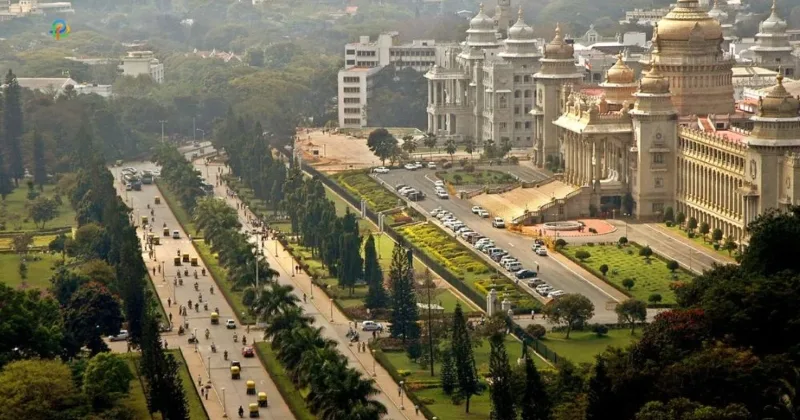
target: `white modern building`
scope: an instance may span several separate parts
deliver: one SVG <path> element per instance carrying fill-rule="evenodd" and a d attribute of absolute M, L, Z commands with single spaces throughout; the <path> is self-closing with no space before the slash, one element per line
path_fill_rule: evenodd
<path fill-rule="evenodd" d="M 358 42 L 345 44 L 345 68 L 356 67 L 380 67 L 392 64 L 399 68 L 411 67 L 417 71 L 427 71 L 436 61 L 437 56 L 441 55 L 441 48 L 437 49 L 435 40 L 414 40 L 410 43 L 398 44 L 397 40 L 399 32 L 387 32 L 379 35 L 375 41 L 371 41 L 369 36 L 361 36 Z"/>
<path fill-rule="evenodd" d="M 163 83 L 164 79 L 164 67 L 154 55 L 152 51 L 129 51 L 127 56 L 122 58 L 119 67 L 119 71 L 122 75 L 135 77 L 144 74 L 149 75 L 156 83 Z"/>
<path fill-rule="evenodd" d="M 371 96 L 374 85 L 374 76 L 381 71 L 384 67 L 350 67 L 352 68 L 340 70 L 338 74 L 338 117 L 339 127 L 346 128 L 359 128 L 368 126 L 366 105 L 369 97 Z"/>

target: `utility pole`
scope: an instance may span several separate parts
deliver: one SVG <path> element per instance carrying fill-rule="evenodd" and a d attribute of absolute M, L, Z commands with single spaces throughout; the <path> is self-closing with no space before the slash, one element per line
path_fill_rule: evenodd
<path fill-rule="evenodd" d="M 431 377 L 435 376 L 434 369 L 434 347 L 432 325 L 432 312 L 431 289 L 434 284 L 429 271 L 426 271 L 425 285 L 427 289 L 428 305 L 428 324 L 429 346 L 429 352 L 430 356 L 429 360 Z"/>
<path fill-rule="evenodd" d="M 196 124 L 196 117 L 193 117 L 193 129 L 192 134 L 193 132 L 193 141 L 196 141 L 196 129 L 197 131 Z"/>
<path fill-rule="evenodd" d="M 166 120 L 160 120 L 161 128 L 161 139 L 162 145 L 164 142 L 164 127 L 167 122 Z"/>

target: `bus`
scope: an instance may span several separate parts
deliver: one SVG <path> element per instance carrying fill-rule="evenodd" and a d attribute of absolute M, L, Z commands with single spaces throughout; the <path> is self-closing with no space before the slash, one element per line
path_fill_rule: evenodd
<path fill-rule="evenodd" d="M 151 171 L 143 171 L 141 178 L 142 185 L 143 184 L 152 184 L 154 179 L 153 175 Z"/>

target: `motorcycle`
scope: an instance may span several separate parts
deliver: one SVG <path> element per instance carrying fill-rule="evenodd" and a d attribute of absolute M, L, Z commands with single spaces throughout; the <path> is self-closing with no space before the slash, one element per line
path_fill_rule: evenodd
<path fill-rule="evenodd" d="M 228 352 L 226 349 L 223 354 L 225 362 L 226 361 L 228 360 Z"/>
<path fill-rule="evenodd" d="M 201 292 L 198 296 L 198 300 L 201 304 L 203 302 L 203 298 Z"/>
<path fill-rule="evenodd" d="M 209 339 L 210 336 L 210 332 L 207 328 L 205 331 L 205 338 L 208 339 Z"/>
<path fill-rule="evenodd" d="M 237 343 L 238 341 L 238 336 L 235 332 L 233 335 L 233 339 L 234 343 Z"/>
<path fill-rule="evenodd" d="M 202 275 L 203 276 L 207 275 L 206 274 L 206 271 L 204 267 L 201 271 Z"/>
<path fill-rule="evenodd" d="M 195 290 L 198 291 L 199 291 L 199 286 L 198 282 L 195 282 L 194 285 Z"/>
<path fill-rule="evenodd" d="M 178 279 L 179 286 L 182 286 L 183 284 L 183 279 L 181 278 Z"/>
<path fill-rule="evenodd" d="M 211 348 L 212 353 L 216 353 L 217 349 L 214 343 L 212 343 L 210 348 Z"/>
<path fill-rule="evenodd" d="M 208 311 L 208 306 L 207 302 L 205 303 L 204 304 L 204 310 L 207 311 Z"/>
<path fill-rule="evenodd" d="M 243 336 L 242 339 L 242 343 L 245 347 L 247 345 L 247 341 L 246 336 Z"/>
<path fill-rule="evenodd" d="M 181 325 L 180 327 L 179 325 L 178 334 L 180 335 L 184 335 L 185 333 L 184 327 Z"/>
<path fill-rule="evenodd" d="M 199 303 L 195 303 L 195 308 L 196 312 L 200 313 L 199 312 Z"/>
<path fill-rule="evenodd" d="M 190 344 L 194 344 L 198 343 L 198 338 L 197 340 L 196 336 L 192 335 L 193 336 L 189 337 L 188 342 Z"/>
<path fill-rule="evenodd" d="M 188 269 L 185 269 L 183 274 L 184 274 L 185 277 L 188 277 L 189 275 Z"/>
<path fill-rule="evenodd" d="M 194 272 L 194 278 L 196 279 L 198 278 L 198 274 L 196 270 Z"/>
<path fill-rule="evenodd" d="M 213 296 L 214 292 L 214 288 L 212 285 L 210 288 L 210 294 L 212 294 Z"/>

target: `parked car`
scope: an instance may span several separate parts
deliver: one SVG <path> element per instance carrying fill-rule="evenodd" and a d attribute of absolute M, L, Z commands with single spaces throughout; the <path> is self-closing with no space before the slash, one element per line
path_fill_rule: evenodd
<path fill-rule="evenodd" d="M 437 167 L 435 163 L 433 162 L 429 162 L 427 165 L 428 168 L 431 169 L 437 169 Z"/>
<path fill-rule="evenodd" d="M 405 187 L 407 187 L 407 185 L 405 184 L 398 184 L 395 186 L 395 190 L 398 191 Z"/>
<path fill-rule="evenodd" d="M 111 336 L 109 336 L 109 341 L 113 342 L 120 341 L 127 341 L 129 337 L 129 333 L 128 331 L 123 329 L 118 334 Z"/>
<path fill-rule="evenodd" d="M 362 328 L 361 326 L 362 331 L 378 331 L 383 330 L 383 327 L 381 323 L 379 323 L 372 321 L 363 321 L 362 324 Z"/>
<path fill-rule="evenodd" d="M 410 201 L 420 201 L 424 199 L 425 198 L 425 194 L 423 192 L 419 191 L 415 191 L 413 192 L 408 194 L 408 197 Z"/>
<path fill-rule="evenodd" d="M 542 239 L 538 239 L 538 238 L 534 240 L 534 244 L 537 245 L 545 245 L 545 243 Z"/>
<path fill-rule="evenodd" d="M 246 358 L 250 358 L 255 356 L 254 350 L 252 346 L 247 346 L 242 348 L 242 356 Z"/>
<path fill-rule="evenodd" d="M 391 171 L 388 168 L 384 167 L 376 167 L 378 168 L 374 168 L 373 171 L 374 173 L 383 174 L 387 174 Z"/>
<path fill-rule="evenodd" d="M 537 287 L 540 285 L 545 284 L 544 280 L 543 280 L 539 278 L 535 278 L 528 281 L 528 286 L 535 289 Z"/>
<path fill-rule="evenodd" d="M 538 256 L 547 256 L 547 249 L 544 247 L 540 247 L 535 251 Z"/>
<path fill-rule="evenodd" d="M 473 214 L 478 214 L 481 210 L 485 210 L 480 206 L 473 206 L 471 209 L 471 210 Z"/>
<path fill-rule="evenodd" d="M 431 210 L 430 214 L 432 215 L 430 216 L 436 217 L 439 213 L 443 211 L 441 208 L 434 208 L 436 209 Z"/>
<path fill-rule="evenodd" d="M 504 220 L 500 217 L 495 217 L 492 222 L 492 226 L 496 228 L 505 228 L 505 224 Z"/>
<path fill-rule="evenodd" d="M 236 329 L 236 324 L 234 320 L 230 319 L 228 319 L 225 324 L 227 329 Z"/>
<path fill-rule="evenodd" d="M 531 245 L 531 250 L 535 252 L 535 251 L 544 246 L 543 244 L 542 244 L 535 243 Z"/>
<path fill-rule="evenodd" d="M 538 293 L 543 296 L 547 296 L 551 291 L 554 291 L 554 288 L 551 286 L 546 284 L 542 284 L 535 289 L 537 293 Z"/>
<path fill-rule="evenodd" d="M 523 268 L 521 263 L 517 261 L 507 263 L 504 267 L 505 267 L 507 271 L 514 272 L 518 271 Z"/>
<path fill-rule="evenodd" d="M 436 194 L 440 199 L 449 199 L 449 195 L 444 191 L 437 191 Z"/>
<path fill-rule="evenodd" d="M 515 257 L 508 255 L 506 255 L 499 261 L 501 265 L 505 265 L 508 262 L 513 260 L 514 261 L 518 261 Z"/>
<path fill-rule="evenodd" d="M 414 171 L 414 170 L 418 169 L 417 165 L 413 163 L 408 163 L 404 165 L 404 168 L 408 170 Z"/>
<path fill-rule="evenodd" d="M 484 218 L 488 218 L 490 215 L 488 211 L 482 209 L 476 213 L 479 217 Z"/>
<path fill-rule="evenodd" d="M 437 188 L 438 187 L 444 188 L 444 182 L 440 180 L 438 180 L 434 182 L 434 184 Z"/>
<path fill-rule="evenodd" d="M 565 295 L 565 292 L 561 290 L 555 290 L 557 291 L 553 291 L 548 294 L 547 297 L 551 299 L 555 299 L 564 295 Z"/>
<path fill-rule="evenodd" d="M 521 269 L 515 273 L 515 277 L 518 279 L 524 279 L 533 278 L 537 277 L 537 272 L 534 271 L 529 269 Z"/>

